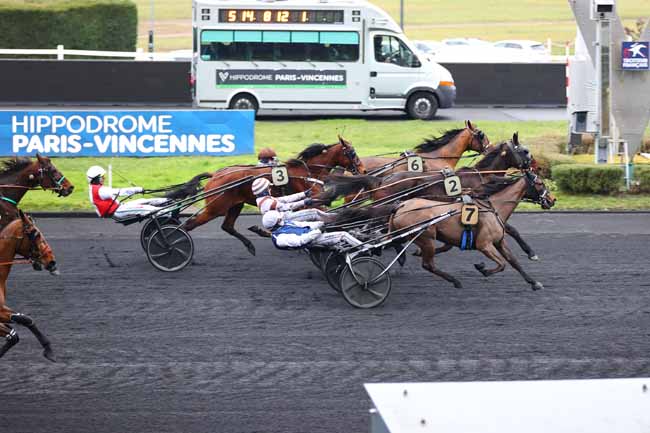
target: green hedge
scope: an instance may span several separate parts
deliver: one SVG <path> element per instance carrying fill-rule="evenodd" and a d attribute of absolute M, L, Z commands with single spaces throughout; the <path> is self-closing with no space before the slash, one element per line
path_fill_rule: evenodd
<path fill-rule="evenodd" d="M 556 182 L 558 187 L 565 192 L 583 194 L 607 194 L 617 192 L 623 184 L 624 174 L 623 168 L 619 166 L 596 165 L 568 164 L 553 167 L 553 178 Z"/>
<path fill-rule="evenodd" d="M 135 3 L 129 0 L 0 0 L 0 48 L 32 48 L 37 49 L 54 48 L 58 45 L 63 45 L 68 49 L 135 51 L 137 40 L 137 9 Z"/>
<path fill-rule="evenodd" d="M 634 178 L 638 184 L 638 191 L 645 193 L 650 193 L 650 166 L 642 165 L 634 165 Z"/>

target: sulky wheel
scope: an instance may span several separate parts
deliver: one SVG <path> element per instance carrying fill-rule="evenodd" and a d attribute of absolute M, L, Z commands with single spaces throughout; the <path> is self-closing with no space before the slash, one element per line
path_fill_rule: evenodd
<path fill-rule="evenodd" d="M 144 251 L 146 251 L 149 238 L 153 232 L 157 230 L 157 227 L 153 219 L 149 219 L 144 225 L 141 231 L 140 235 L 140 239 L 141 245 Z M 168 215 L 160 216 L 156 218 L 161 226 L 166 225 L 171 225 L 178 226 L 182 223 L 178 218 Z"/>
<path fill-rule="evenodd" d="M 387 298 L 390 293 L 391 287 L 391 279 L 388 271 L 384 273 L 385 267 L 380 261 L 371 257 L 358 257 L 351 261 L 351 266 L 345 266 L 341 274 L 340 283 L 342 295 L 349 304 L 357 308 L 372 308 L 381 305 Z"/>
<path fill-rule="evenodd" d="M 322 270 L 321 265 L 321 255 L 324 254 L 323 250 L 319 249 L 312 248 L 307 250 L 307 252 L 310 259 L 314 265 L 318 268 Z"/>
<path fill-rule="evenodd" d="M 193 256 L 194 248 L 192 239 L 188 233 L 183 229 L 173 225 L 167 225 L 158 230 L 154 231 L 149 238 L 146 251 L 148 260 L 157 269 L 166 272 L 174 272 L 185 268 L 191 261 Z"/>
<path fill-rule="evenodd" d="M 335 252 L 329 252 L 326 263 L 323 272 L 330 286 L 337 292 L 341 292 L 340 281 L 341 273 L 346 265 L 345 259 L 345 255 Z"/>

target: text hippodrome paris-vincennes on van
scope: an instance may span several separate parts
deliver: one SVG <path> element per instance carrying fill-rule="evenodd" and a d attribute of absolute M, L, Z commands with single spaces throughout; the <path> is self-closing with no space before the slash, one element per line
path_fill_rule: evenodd
<path fill-rule="evenodd" d="M 234 134 L 175 134 L 172 128 L 172 115 L 137 116 L 131 115 L 106 115 L 102 116 L 88 115 L 74 115 L 70 116 L 56 115 L 20 115 L 11 117 L 12 149 L 15 154 L 21 151 L 48 153 L 77 154 L 84 148 L 90 149 L 95 148 L 99 154 L 111 153 L 116 154 L 143 153 L 169 154 L 180 153 L 232 153 L 236 147 L 236 138 Z"/>

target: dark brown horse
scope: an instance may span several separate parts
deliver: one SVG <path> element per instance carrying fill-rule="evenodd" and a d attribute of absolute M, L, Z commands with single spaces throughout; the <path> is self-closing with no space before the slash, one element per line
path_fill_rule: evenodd
<path fill-rule="evenodd" d="M 75 187 L 52 163 L 49 158 L 37 154 L 35 162 L 25 157 L 13 158 L 2 162 L 2 168 L 0 168 L 0 229 L 19 217 L 17 205 L 28 191 L 40 187 L 64 197 L 70 195 Z"/>
<path fill-rule="evenodd" d="M 42 234 L 29 217 L 19 211 L 19 218 L 9 223 L 0 233 L 0 337 L 4 337 L 5 343 L 0 349 L 0 358 L 10 349 L 20 341 L 18 335 L 11 325 L 15 324 L 27 327 L 35 336 L 43 348 L 43 355 L 48 359 L 55 362 L 50 342 L 37 327 L 31 317 L 14 311 L 6 305 L 6 283 L 13 264 L 21 262 L 14 259 L 17 253 L 43 266 L 53 274 L 57 275 L 56 262 L 52 250 Z"/>
<path fill-rule="evenodd" d="M 528 169 L 524 175 L 517 178 L 503 178 L 482 186 L 483 192 L 489 195 L 489 200 L 476 200 L 480 210 L 480 217 L 475 230 L 475 248 L 497 264 L 494 269 L 486 269 L 485 263 L 475 264 L 476 269 L 486 276 L 503 271 L 506 261 L 521 274 L 534 290 L 542 289 L 543 285 L 526 274 L 508 247 L 505 238 L 505 229 L 501 221 L 508 219 L 520 201 L 525 197 L 542 205 L 542 207 L 550 208 L 555 200 L 537 175 Z M 463 287 L 455 277 L 436 268 L 434 262 L 436 247 L 435 241 L 439 240 L 449 245 L 460 247 L 462 243 L 464 227 L 461 221 L 461 213 L 462 203 L 450 203 L 416 198 L 407 201 L 396 211 L 390 221 L 390 230 L 397 230 L 428 219 L 449 211 L 454 211 L 458 213 L 430 227 L 417 237 L 415 242 L 422 252 L 422 264 L 423 268 L 453 283 L 455 287 Z"/>
<path fill-rule="evenodd" d="M 251 241 L 235 229 L 235 223 L 245 203 L 256 205 L 255 197 L 251 190 L 252 179 L 262 176 L 270 178 L 272 167 L 264 166 L 234 166 L 222 169 L 214 173 L 203 189 L 206 192 L 237 181 L 250 177 L 250 181 L 229 189 L 207 199 L 205 208 L 199 213 L 185 222 L 184 226 L 187 230 L 191 230 L 220 216 L 225 216 L 221 228 L 228 233 L 237 238 L 243 243 L 251 254 L 255 255 L 255 248 Z M 286 162 L 289 179 L 288 189 L 294 192 L 301 192 L 313 188 L 318 192 L 321 186 L 310 179 L 324 179 L 329 173 L 332 168 L 340 166 L 354 173 L 365 173 L 365 167 L 350 144 L 339 136 L 339 142 L 331 145 L 315 144 L 310 146 L 301 152 L 296 158 Z"/>
<path fill-rule="evenodd" d="M 454 168 L 459 160 L 466 151 L 473 150 L 479 153 L 485 153 L 490 145 L 488 137 L 467 119 L 464 128 L 448 130 L 441 136 L 428 139 L 416 147 L 413 151 L 423 158 L 424 171 L 438 170 L 447 167 Z M 382 176 L 407 170 L 406 159 L 393 167 L 376 172 L 380 168 L 397 161 L 401 158 L 374 157 L 366 157 L 360 159 L 371 174 Z"/>

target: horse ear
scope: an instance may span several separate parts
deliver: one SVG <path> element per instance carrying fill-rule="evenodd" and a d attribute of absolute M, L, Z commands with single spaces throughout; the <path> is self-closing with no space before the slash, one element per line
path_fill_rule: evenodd
<path fill-rule="evenodd" d="M 40 162 L 44 162 L 44 157 L 40 155 L 41 154 L 37 152 L 36 155 L 37 160 Z"/>
<path fill-rule="evenodd" d="M 466 120 L 465 122 L 466 128 L 467 128 L 473 131 L 474 129 L 474 127 L 470 120 Z"/>
<path fill-rule="evenodd" d="M 518 132 L 515 132 L 513 135 L 513 143 L 518 146 L 519 145 L 518 136 Z"/>
<path fill-rule="evenodd" d="M 338 134 L 339 144 L 340 144 L 345 147 L 349 145 L 349 142 L 343 138 L 340 134 Z"/>

